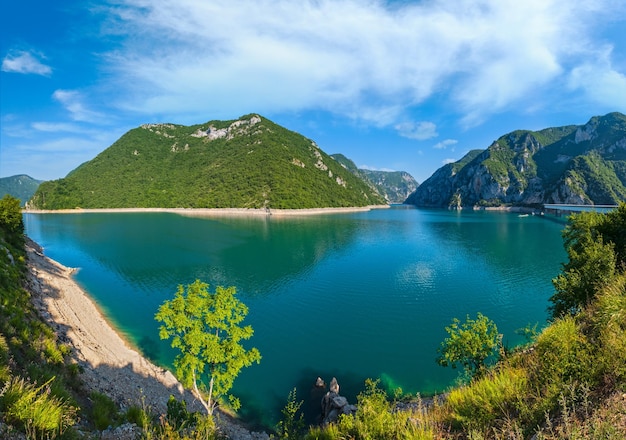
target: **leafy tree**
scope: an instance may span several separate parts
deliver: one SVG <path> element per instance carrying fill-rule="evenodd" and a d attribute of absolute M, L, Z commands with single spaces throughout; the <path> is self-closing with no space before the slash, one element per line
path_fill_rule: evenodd
<path fill-rule="evenodd" d="M 596 296 L 596 293 L 610 282 L 618 271 L 623 271 L 626 264 L 626 204 L 622 203 L 616 210 L 606 214 L 601 214 L 594 212 L 584 212 L 571 216 L 566 227 L 563 232 L 564 243 L 568 256 L 568 262 L 564 264 L 562 273 L 552 280 L 556 293 L 550 298 L 553 304 L 550 309 L 554 318 L 577 312 Z"/>
<path fill-rule="evenodd" d="M 180 284 L 173 300 L 164 301 L 154 318 L 161 323 L 160 330 L 161 339 L 172 339 L 171 346 L 180 350 L 174 361 L 177 375 L 185 387 L 192 387 L 208 414 L 212 414 L 219 398 L 226 395 L 242 368 L 260 362 L 261 356 L 256 347 L 246 351 L 240 341 L 252 338 L 253 330 L 251 326 L 239 326 L 248 313 L 248 307 L 235 297 L 236 291 L 235 287 L 218 287 L 211 293 L 207 284 L 197 280 L 185 288 Z M 229 395 L 234 406 L 238 406 L 238 400 Z M 204 391 L 207 395 L 207 401 L 203 397 Z"/>
<path fill-rule="evenodd" d="M 20 204 L 20 200 L 13 197 L 7 194 L 0 201 L 0 227 L 11 235 L 16 237 L 21 236 L 24 232 L 24 228 Z"/>
<path fill-rule="evenodd" d="M 478 375 L 483 369 L 487 358 L 492 355 L 498 344 L 500 338 L 495 323 L 485 316 L 478 312 L 476 320 L 472 319 L 468 315 L 465 322 L 461 324 L 460 319 L 454 318 L 451 325 L 444 328 L 450 335 L 442 343 L 438 351 L 441 355 L 436 358 L 438 364 L 442 366 L 450 366 L 455 369 L 458 363 L 464 368 L 465 372 L 472 376 Z"/>

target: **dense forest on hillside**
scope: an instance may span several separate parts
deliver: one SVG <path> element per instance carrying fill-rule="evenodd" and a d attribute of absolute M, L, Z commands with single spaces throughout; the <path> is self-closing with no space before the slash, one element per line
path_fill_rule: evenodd
<path fill-rule="evenodd" d="M 165 208 L 259 208 L 290 209 L 332 207 L 352 207 L 385 204 L 384 198 L 362 180 L 346 170 L 310 140 L 256 115 L 249 115 L 235 121 L 212 121 L 201 125 L 148 124 L 131 130 L 92 160 L 81 165 L 62 179 L 43 183 L 29 204 L 31 208 L 45 209 L 158 207 Z"/>
<path fill-rule="evenodd" d="M 22 207 L 33 196 L 42 181 L 34 179 L 32 177 L 25 175 L 17 175 L 13 176 L 0 178 L 0 198 L 8 194 L 9 195 L 20 200 Z"/>

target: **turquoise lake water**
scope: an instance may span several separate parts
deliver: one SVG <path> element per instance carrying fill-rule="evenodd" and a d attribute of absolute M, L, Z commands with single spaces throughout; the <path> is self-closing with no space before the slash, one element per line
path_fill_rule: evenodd
<path fill-rule="evenodd" d="M 433 210 L 397 206 L 389 209 L 358 213 L 285 218 L 265 217 L 199 218 L 166 213 L 74 214 L 24 214 L 27 235 L 44 247 L 46 255 L 70 267 L 80 268 L 75 277 L 116 327 L 147 356 L 161 365 L 170 365 L 175 354 L 158 336 L 158 325 L 153 318 L 161 302 L 173 297 L 178 285 L 200 279 L 212 285 L 236 286 L 239 297 L 250 309 L 246 322 L 256 331 L 248 346 L 257 346 L 263 357 L 261 363 L 243 370 L 232 391 L 243 401 L 242 415 L 250 421 L 274 425 L 290 391 L 296 386 L 299 399 L 305 399 L 308 411 L 316 411 L 320 402 L 308 400 L 310 389 L 318 375 L 328 381 L 336 375 L 343 393 L 353 402 L 366 378 L 381 378 L 384 385 L 424 394 L 442 391 L 454 381 L 458 371 L 436 365 L 437 348 L 447 335 L 444 328 L 455 317 L 461 318 L 481 312 L 493 320 L 509 346 L 524 342 L 514 331 L 530 324 L 545 325 L 552 282 L 566 258 L 560 233 L 565 224 L 548 217 L 537 216 L 519 217 L 516 213 Z"/>

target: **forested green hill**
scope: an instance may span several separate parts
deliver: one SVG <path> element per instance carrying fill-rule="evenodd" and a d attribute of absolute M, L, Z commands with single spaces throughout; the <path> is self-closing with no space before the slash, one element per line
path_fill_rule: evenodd
<path fill-rule="evenodd" d="M 13 176 L 0 178 L 0 197 L 4 197 L 7 194 L 20 200 L 22 206 L 31 198 L 42 181 L 34 179 L 32 177 L 25 175 L 17 175 Z"/>
<path fill-rule="evenodd" d="M 384 198 L 362 180 L 348 171 L 324 152 L 312 141 L 257 115 L 248 115 L 234 121 L 211 121 L 201 125 L 148 124 L 129 131 L 112 145 L 92 160 L 81 165 L 62 179 L 42 183 L 29 204 L 29 208 L 43 209 L 163 207 L 162 208 L 267 208 L 290 209 L 329 207 L 347 207 L 385 204 Z"/>
<path fill-rule="evenodd" d="M 538 205 L 546 203 L 585 204 L 615 204 L 626 200 L 626 115 L 619 113 L 610 113 L 603 116 L 592 117 L 585 125 L 548 128 L 540 131 L 518 130 L 504 135 L 480 153 L 465 158 L 451 166 L 447 165 L 438 170 L 412 193 L 406 202 L 420 206 L 444 207 L 451 206 L 497 206 L 503 204 L 526 205 Z"/>

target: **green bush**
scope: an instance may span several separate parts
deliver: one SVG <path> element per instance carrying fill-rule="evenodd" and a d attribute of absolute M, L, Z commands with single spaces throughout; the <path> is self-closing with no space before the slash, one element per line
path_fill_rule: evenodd
<path fill-rule="evenodd" d="M 0 397 L 0 407 L 7 421 L 12 424 L 16 424 L 35 431 L 43 435 L 52 436 L 62 433 L 67 427 L 72 425 L 76 419 L 76 408 L 64 401 L 50 394 L 50 381 L 40 386 L 31 383 L 21 378 L 14 377 L 6 383 Z"/>
<path fill-rule="evenodd" d="M 120 422 L 120 416 L 116 404 L 107 396 L 98 392 L 91 392 L 90 397 L 92 402 L 91 417 L 92 421 L 97 429 L 102 430 L 106 429 L 110 426 L 114 426 Z"/>
<path fill-rule="evenodd" d="M 537 371 L 539 382 L 545 386 L 552 386 L 569 384 L 573 381 L 584 382 L 591 382 L 594 374 L 594 363 L 592 347 L 578 327 L 574 318 L 566 316 L 545 329 L 537 338 L 536 351 L 540 361 L 541 369 Z"/>
<path fill-rule="evenodd" d="M 304 415 L 300 410 L 304 402 L 305 401 L 297 401 L 296 387 L 289 393 L 287 402 L 285 406 L 281 411 L 283 418 L 278 424 L 277 429 L 280 438 L 285 439 L 298 439 L 305 426 Z"/>
<path fill-rule="evenodd" d="M 170 395 L 167 404 L 167 420 L 175 430 L 179 430 L 184 427 L 196 426 L 198 419 L 198 414 L 194 412 L 190 413 L 187 409 L 185 400 L 178 401 L 174 396 Z"/>
<path fill-rule="evenodd" d="M 520 368 L 503 368 L 475 381 L 468 385 L 456 388 L 450 391 L 446 401 L 450 409 L 449 417 L 454 427 L 470 429 L 484 430 L 498 420 L 505 420 L 517 411 L 519 400 L 525 393 L 528 383 L 528 379 L 525 370 Z"/>

